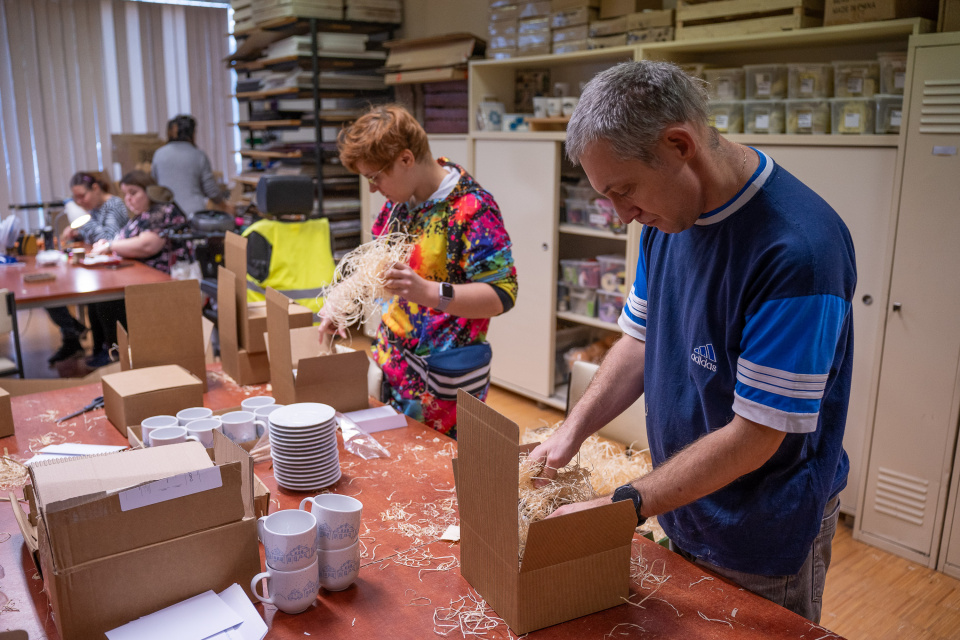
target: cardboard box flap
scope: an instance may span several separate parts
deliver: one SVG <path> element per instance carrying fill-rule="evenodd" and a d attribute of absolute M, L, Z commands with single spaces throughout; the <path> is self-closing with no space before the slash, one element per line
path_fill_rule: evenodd
<path fill-rule="evenodd" d="M 125 397 L 177 387 L 201 381 L 180 365 L 162 365 L 117 373 L 104 376 L 104 381 L 120 394 Z"/>
<path fill-rule="evenodd" d="M 404 71 L 466 64 L 476 50 L 478 55 L 483 53 L 485 46 L 484 41 L 469 33 L 454 33 L 425 38 L 388 41 L 383 45 L 389 51 L 385 66 L 387 71 Z"/>
<path fill-rule="evenodd" d="M 513 567 L 517 567 L 519 548 L 518 513 L 519 479 L 518 454 L 519 430 L 518 425 L 463 390 L 458 390 L 457 411 L 458 437 L 457 490 L 462 527 L 479 529 L 472 533 L 482 538 L 499 560 L 511 563 Z"/>
<path fill-rule="evenodd" d="M 16 520 L 24 539 L 24 543 L 31 555 L 36 553 L 39 547 L 38 542 L 38 533 L 36 524 L 31 524 L 30 517 L 23 509 L 14 493 L 9 493 L 9 499 Z"/>
<path fill-rule="evenodd" d="M 520 569 L 521 573 L 539 570 L 545 567 L 575 560 L 583 557 L 605 552 L 631 543 L 636 525 L 636 514 L 631 501 L 623 501 L 583 511 L 531 523 Z"/>
<path fill-rule="evenodd" d="M 30 472 L 39 508 L 42 512 L 49 504 L 93 494 L 107 493 L 178 474 L 211 467 L 213 463 L 201 445 L 189 446 L 172 446 L 56 460 L 30 465 Z"/>
<path fill-rule="evenodd" d="M 236 312 L 235 317 L 238 323 L 238 346 L 245 348 L 248 344 L 247 327 L 248 307 L 246 291 L 247 257 L 247 239 L 233 232 L 226 232 L 224 239 L 224 265 L 234 278 L 234 296 Z M 218 302 L 223 297 L 218 293 Z"/>
<path fill-rule="evenodd" d="M 214 441 L 214 460 L 220 465 L 235 463 L 240 464 L 242 501 L 244 512 L 244 517 L 254 517 L 254 472 L 252 459 L 247 452 L 220 432 L 214 431 L 213 435 Z"/>
<path fill-rule="evenodd" d="M 341 412 L 348 412 L 369 408 L 369 398 L 366 380 L 369 363 L 365 353 L 358 351 L 347 352 L 314 358 L 301 359 L 296 378 L 297 402 L 317 402 L 329 405 Z"/>
<path fill-rule="evenodd" d="M 312 327 L 303 327 L 299 328 L 290 329 L 291 357 L 291 361 L 292 369 L 298 369 L 301 360 L 329 355 L 329 352 L 321 347 L 318 330 Z"/>
<path fill-rule="evenodd" d="M 236 283 L 233 273 L 221 265 L 218 269 L 218 290 L 217 301 L 218 309 L 217 324 L 221 349 L 221 355 L 225 362 L 228 357 L 236 359 L 238 354 L 239 346 L 238 321 L 238 312 L 235 293 Z M 225 363 L 224 370 L 230 370 Z"/>

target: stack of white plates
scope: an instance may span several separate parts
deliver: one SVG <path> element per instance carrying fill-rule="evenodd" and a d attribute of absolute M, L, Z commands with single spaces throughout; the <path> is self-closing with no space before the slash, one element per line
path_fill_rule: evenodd
<path fill-rule="evenodd" d="M 337 444 L 335 411 L 331 406 L 315 403 L 298 403 L 276 409 L 269 416 L 269 434 L 273 463 L 274 475 L 279 485 L 292 490 L 305 491 L 327 487 L 338 481 L 341 476 Z"/>

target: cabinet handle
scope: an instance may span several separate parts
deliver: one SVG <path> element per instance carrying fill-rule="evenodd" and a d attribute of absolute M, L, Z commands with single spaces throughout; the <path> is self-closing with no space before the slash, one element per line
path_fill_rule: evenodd
<path fill-rule="evenodd" d="M 549 244 L 545 242 L 543 243 L 542 244 L 542 250 L 546 252 L 550 250 L 549 248 Z"/>
<path fill-rule="evenodd" d="M 863 304 L 868 306 L 872 304 L 873 300 L 872 296 L 868 294 L 867 294 L 862 297 L 862 300 Z"/>
<path fill-rule="evenodd" d="M 902 308 L 902 304 L 898 302 L 894 302 L 892 306 L 892 311 L 896 312 L 900 312 Z"/>

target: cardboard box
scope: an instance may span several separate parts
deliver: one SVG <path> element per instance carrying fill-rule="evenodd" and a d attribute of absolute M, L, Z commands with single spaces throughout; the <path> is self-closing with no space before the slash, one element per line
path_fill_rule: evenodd
<path fill-rule="evenodd" d="M 485 47 L 484 41 L 469 33 L 453 33 L 435 37 L 390 41 L 383 44 L 389 51 L 385 64 L 385 69 L 388 73 L 385 78 L 386 84 L 396 84 L 466 79 L 466 63 L 475 55 L 482 55 Z"/>
<path fill-rule="evenodd" d="M 674 12 L 671 8 L 670 10 L 652 11 L 648 11 L 626 15 L 626 29 L 629 31 L 643 29 L 648 29 L 658 27 L 672 27 L 674 23 Z"/>
<path fill-rule="evenodd" d="M 584 24 L 581 25 L 559 29 L 554 29 L 552 33 L 552 40 L 554 43 L 567 41 L 580 40 L 585 40 L 588 36 L 588 26 Z"/>
<path fill-rule="evenodd" d="M 0 389 L 0 438 L 14 435 L 14 425 L 12 413 L 11 394 L 4 389 Z"/>
<path fill-rule="evenodd" d="M 551 0 L 551 11 L 553 12 L 564 11 L 584 7 L 599 8 L 601 5 L 601 0 Z"/>
<path fill-rule="evenodd" d="M 25 492 L 31 504 L 29 517 L 13 499 L 14 512 L 29 548 L 35 552 L 60 636 L 73 639 L 102 638 L 105 631 L 209 589 L 219 591 L 237 582 L 250 597 L 249 580 L 260 570 L 259 551 L 252 496 L 252 463 L 243 451 L 221 436 L 216 442 L 213 462 L 199 444 L 191 443 L 31 465 L 32 490 Z M 144 499 L 162 494 L 164 500 Z"/>
<path fill-rule="evenodd" d="M 938 0 L 872 0 L 868 2 L 861 0 L 826 0 L 824 12 L 824 26 L 886 20 L 911 17 L 922 17 L 936 20 L 938 12 Z"/>
<path fill-rule="evenodd" d="M 606 19 L 619 17 L 649 9 L 650 10 L 659 10 L 663 9 L 663 4 L 662 0 L 602 0 L 600 6 L 600 19 Z"/>
<path fill-rule="evenodd" d="M 614 19 L 595 21 L 589 25 L 589 37 L 593 38 L 618 34 L 625 33 L 627 21 L 625 17 L 614 18 Z"/>
<path fill-rule="evenodd" d="M 329 405 L 342 412 L 368 408 L 367 373 L 370 365 L 365 352 L 344 349 L 332 354 L 321 348 L 317 329 L 313 327 L 291 327 L 290 306 L 284 296 L 271 288 L 267 288 L 267 318 L 272 394 L 278 404 L 290 404 L 302 402 L 316 402 Z"/>
<path fill-rule="evenodd" d="M 111 140 L 113 161 L 121 165 L 121 174 L 126 174 L 136 169 L 144 170 L 149 173 L 153 155 L 155 151 L 165 144 L 165 140 L 161 139 L 157 133 L 148 133 L 144 134 L 111 134 Z"/>
<path fill-rule="evenodd" d="M 960 0 L 944 0 L 941 4 L 939 21 L 938 22 L 938 31 L 955 31 L 960 30 Z"/>
<path fill-rule="evenodd" d="M 517 509 L 519 480 L 518 463 L 520 451 L 518 426 L 462 390 L 458 394 L 458 456 L 453 462 L 461 522 L 461 571 L 463 576 L 509 626 L 518 635 L 622 604 L 629 593 L 631 542 L 637 522 L 632 503 L 624 501 L 533 523 L 529 530 L 524 556 L 518 567 L 519 538 Z"/>
<path fill-rule="evenodd" d="M 180 365 L 202 381 L 204 392 L 207 388 L 201 291 L 197 280 L 176 280 L 168 282 L 125 286 L 125 303 L 127 322 L 127 331 L 118 321 L 117 330 L 120 361 L 122 370 L 172 364 Z"/>
<path fill-rule="evenodd" d="M 115 373 L 103 377 L 102 384 L 105 411 L 108 419 L 122 435 L 127 436 L 127 425 L 139 424 L 145 418 L 156 415 L 174 415 L 181 409 L 203 405 L 203 383 L 187 370 L 177 365 L 165 365 Z"/>
<path fill-rule="evenodd" d="M 551 28 L 556 29 L 581 25 L 585 25 L 597 19 L 598 13 L 596 9 L 584 6 L 566 10 L 554 12 L 551 18 Z"/>

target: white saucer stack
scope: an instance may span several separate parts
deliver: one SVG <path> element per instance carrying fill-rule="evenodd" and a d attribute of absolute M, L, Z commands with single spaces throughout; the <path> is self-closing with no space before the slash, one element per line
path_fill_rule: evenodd
<path fill-rule="evenodd" d="M 335 410 L 329 406 L 317 403 L 297 403 L 274 410 L 269 416 L 269 433 L 274 475 L 279 485 L 285 488 L 298 491 L 305 491 L 327 487 L 338 481 L 341 476 L 337 444 Z"/>

